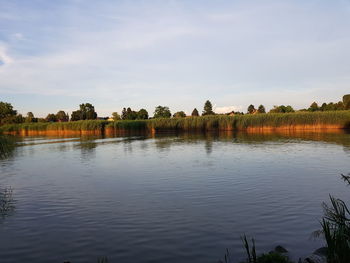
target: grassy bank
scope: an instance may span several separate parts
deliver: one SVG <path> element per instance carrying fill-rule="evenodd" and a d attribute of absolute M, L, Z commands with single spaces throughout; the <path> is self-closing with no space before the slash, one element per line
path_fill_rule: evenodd
<path fill-rule="evenodd" d="M 164 131 L 193 131 L 220 130 L 242 130 L 253 131 L 276 130 L 312 130 L 335 129 L 343 129 L 350 128 L 350 111 L 330 111 L 326 112 L 308 112 L 264 114 L 227 116 L 223 115 L 165 119 L 165 118 L 147 120 L 119 121 L 112 122 L 96 120 L 53 123 L 29 123 L 5 125 L 0 127 L 0 132 L 5 133 L 23 134 L 25 135 L 47 133 L 68 133 L 72 132 L 79 133 L 95 133 L 133 131 L 147 131 L 151 132 Z"/>
<path fill-rule="evenodd" d="M 33 123 L 11 124 L 5 125 L 0 127 L 0 132 L 3 133 L 25 134 L 38 133 L 38 134 L 43 133 L 71 133 L 90 132 L 103 133 L 105 127 L 108 122 L 107 121 L 93 120 L 88 120 L 84 121 L 64 122 L 40 123 Z"/>

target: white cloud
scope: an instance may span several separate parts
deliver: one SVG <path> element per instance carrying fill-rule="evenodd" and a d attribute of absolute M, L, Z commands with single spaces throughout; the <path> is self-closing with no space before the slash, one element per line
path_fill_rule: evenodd
<path fill-rule="evenodd" d="M 0 89 L 1 94 L 26 94 L 45 95 L 63 98 L 73 97 L 99 103 L 104 112 L 108 110 L 114 111 L 124 106 L 143 107 L 153 110 L 157 104 L 169 106 L 172 111 L 201 108 L 205 100 L 209 99 L 219 105 L 243 105 L 215 107 L 215 112 L 244 111 L 249 104 L 271 106 L 275 104 L 289 104 L 304 108 L 311 100 L 334 100 L 344 92 L 349 83 L 350 55 L 347 48 L 350 44 L 350 10 L 336 5 L 325 11 L 322 7 L 292 2 L 285 4 L 273 0 L 263 4 L 240 2 L 234 5 L 229 1 L 218 4 L 213 8 L 197 5 L 193 2 L 184 4 L 176 1 L 146 2 L 140 5 L 101 1 L 100 5 L 78 3 L 68 4 L 52 13 L 41 9 L 23 10 L 23 22 L 18 21 L 19 27 L 8 23 L 9 42 L 0 45 Z M 0 22 L 20 15 L 16 13 L 6 15 L 0 13 Z M 311 6 L 314 12 L 309 12 Z"/>
<path fill-rule="evenodd" d="M 220 114 L 228 113 L 233 111 L 236 112 L 242 112 L 243 110 L 243 106 L 239 105 L 240 106 L 226 106 L 218 107 L 214 107 L 214 112 Z"/>
<path fill-rule="evenodd" d="M 13 62 L 13 58 L 8 55 L 7 49 L 3 44 L 2 46 L 0 42 L 0 70 L 1 72 L 1 67 L 7 66 L 9 64 Z"/>
<path fill-rule="evenodd" d="M 15 33 L 11 35 L 13 36 L 12 37 L 17 40 L 24 40 L 25 39 L 23 35 L 24 34 L 19 33 Z"/>

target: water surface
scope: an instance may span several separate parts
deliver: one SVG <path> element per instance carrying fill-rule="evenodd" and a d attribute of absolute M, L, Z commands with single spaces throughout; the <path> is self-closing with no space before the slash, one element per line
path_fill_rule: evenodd
<path fill-rule="evenodd" d="M 329 192 L 348 201 L 349 190 L 339 178 L 340 173 L 350 172 L 350 134 L 317 134 L 313 133 L 292 136 L 272 134 L 259 135 L 235 134 L 158 135 L 154 137 L 142 135 L 109 138 L 93 137 L 33 137 L 15 138 L 17 146 L 10 156 L 0 161 L 0 189 L 12 187 L 15 209 L 10 215 L 0 217 L 0 262 L 62 262 L 67 259 L 73 262 L 97 262 L 98 257 L 107 256 L 110 262 L 169 262 L 214 263 L 223 256 L 226 248 L 231 248 L 231 254 L 241 260 L 243 253 L 240 237 L 244 233 L 256 239 L 258 251 L 268 251 L 277 245 L 284 245 L 294 258 L 305 256 L 323 244 L 322 240 L 310 239 L 312 232 L 318 229 L 322 211 L 321 203 L 328 200 Z"/>

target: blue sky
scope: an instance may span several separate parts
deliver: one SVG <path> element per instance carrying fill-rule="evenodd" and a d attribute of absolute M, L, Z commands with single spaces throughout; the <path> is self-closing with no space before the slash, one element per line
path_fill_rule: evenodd
<path fill-rule="evenodd" d="M 201 111 L 205 100 L 211 99 L 216 112 L 225 112 L 233 109 L 245 111 L 249 104 L 262 104 L 269 108 L 278 104 L 289 104 L 296 108 L 305 108 L 314 101 L 321 103 L 340 100 L 343 94 L 350 93 L 350 1 L 213 1 L 186 0 L 132 1 L 61 0 L 56 1 L 38 0 L 0 0 L 0 101 L 11 102 L 23 115 L 32 110 L 36 116 L 44 116 L 48 113 L 63 110 L 70 112 L 84 102 L 92 103 L 101 117 L 129 106 L 135 109 L 145 108 L 152 114 L 157 105 L 168 105 L 172 112 L 180 110 L 190 113 L 195 106 Z"/>

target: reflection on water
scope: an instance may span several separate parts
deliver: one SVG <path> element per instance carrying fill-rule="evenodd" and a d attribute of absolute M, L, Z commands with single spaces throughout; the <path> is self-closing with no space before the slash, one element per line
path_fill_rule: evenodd
<path fill-rule="evenodd" d="M 11 157 L 0 160 L 0 186 L 11 185 L 16 191 L 16 212 L 0 224 L 0 258 L 8 262 L 62 262 L 68 259 L 72 262 L 94 262 L 97 257 L 108 256 L 109 262 L 209 262 L 217 262 L 227 246 L 238 255 L 244 255 L 239 237 L 244 233 L 255 237 L 259 251 L 267 251 L 277 245 L 285 246 L 295 258 L 307 255 L 322 244 L 320 240 L 310 241 L 310 234 L 319 228 L 319 220 L 322 215 L 321 203 L 328 199 L 328 193 L 336 193 L 340 199 L 347 194 L 347 189 L 338 179 L 338 174 L 349 171 L 350 133 L 319 133 L 275 133 L 255 134 L 226 132 L 222 133 L 138 134 L 121 137 L 14 137 L 17 147 L 12 150 Z"/>
<path fill-rule="evenodd" d="M 11 215 L 14 211 L 15 207 L 15 203 L 13 197 L 13 190 L 10 186 L 9 188 L 0 189 L 0 220 L 1 218 L 3 219 L 7 216 Z"/>
<path fill-rule="evenodd" d="M 7 136 L 1 136 L 0 134 L 0 159 L 3 159 L 8 158 L 12 155 L 15 148 L 15 144 L 12 138 Z"/>

